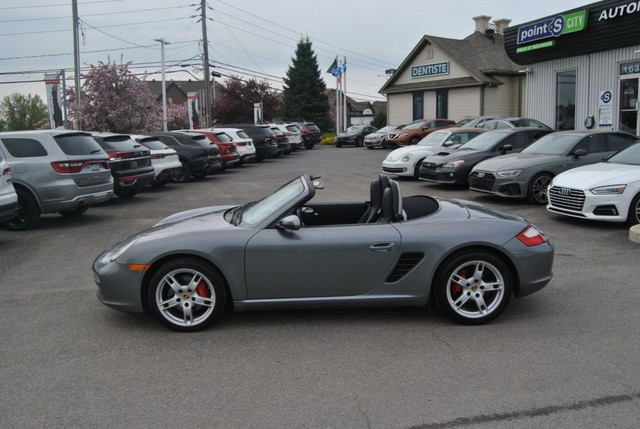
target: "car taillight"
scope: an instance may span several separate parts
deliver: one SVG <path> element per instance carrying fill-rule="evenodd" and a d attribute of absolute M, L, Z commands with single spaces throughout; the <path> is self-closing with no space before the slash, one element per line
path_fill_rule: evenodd
<path fill-rule="evenodd" d="M 153 159 L 161 159 L 165 158 L 166 155 L 161 153 L 162 154 L 152 154 L 151 157 Z"/>
<path fill-rule="evenodd" d="M 305 134 L 308 133 L 308 130 L 304 129 L 301 130 L 303 134 L 304 132 Z"/>
<path fill-rule="evenodd" d="M 236 142 L 237 147 L 238 146 L 242 146 L 241 147 L 248 145 L 247 144 L 246 142 Z"/>
<path fill-rule="evenodd" d="M 11 171 L 9 167 L 8 167 L 4 169 L 2 173 L 2 175 L 9 175 Z"/>
<path fill-rule="evenodd" d="M 287 136 L 293 136 L 293 133 L 287 131 L 285 134 Z"/>
<path fill-rule="evenodd" d="M 539 245 L 546 242 L 547 238 L 538 230 L 532 226 L 528 226 L 516 236 L 521 242 L 527 246 L 534 246 Z"/>
<path fill-rule="evenodd" d="M 71 161 L 73 162 L 65 161 L 61 162 L 50 162 L 54 170 L 59 173 L 77 173 L 81 171 L 85 163 L 84 161 Z"/>
<path fill-rule="evenodd" d="M 112 153 L 108 153 L 110 160 L 114 161 L 123 160 L 121 159 L 131 158 L 133 154 L 130 152 L 110 152 Z"/>

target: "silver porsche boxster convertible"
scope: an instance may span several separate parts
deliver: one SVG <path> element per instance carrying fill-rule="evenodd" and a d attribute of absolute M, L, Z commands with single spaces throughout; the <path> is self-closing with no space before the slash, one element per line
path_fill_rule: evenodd
<path fill-rule="evenodd" d="M 491 321 L 505 309 L 512 295 L 521 297 L 540 290 L 551 280 L 554 248 L 544 234 L 520 217 L 470 202 L 419 195 L 402 197 L 398 183 L 383 174 L 372 182 L 369 200 L 361 202 L 313 203 L 314 194 L 324 187 L 321 178 L 305 175 L 294 179 L 263 199 L 243 205 L 207 207 L 174 214 L 149 229 L 113 245 L 98 256 L 93 265 L 98 299 L 106 305 L 123 311 L 152 313 L 167 326 L 178 331 L 195 331 L 210 325 L 230 305 L 236 310 L 373 306 L 425 306 L 432 298 L 444 313 L 456 322 L 473 325 Z"/>

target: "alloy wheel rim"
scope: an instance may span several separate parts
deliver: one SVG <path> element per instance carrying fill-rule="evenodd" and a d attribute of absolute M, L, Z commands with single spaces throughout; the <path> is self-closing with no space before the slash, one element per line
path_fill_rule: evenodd
<path fill-rule="evenodd" d="M 495 266 L 485 261 L 476 260 L 463 263 L 454 270 L 447 283 L 446 293 L 449 306 L 458 314 L 464 317 L 473 319 L 485 317 L 494 312 L 502 303 L 505 293 L 505 284 L 503 276 Z"/>
<path fill-rule="evenodd" d="M 185 327 L 197 326 L 209 318 L 215 307 L 216 301 L 215 290 L 210 280 L 203 274 L 195 269 L 180 268 L 170 272 L 161 279 L 155 293 L 155 303 L 162 316 L 174 325 Z"/>
<path fill-rule="evenodd" d="M 547 199 L 546 190 L 550 182 L 550 178 L 546 176 L 542 176 L 537 179 L 534 183 L 533 188 L 533 193 L 534 199 L 538 202 L 542 203 L 546 203 Z"/>

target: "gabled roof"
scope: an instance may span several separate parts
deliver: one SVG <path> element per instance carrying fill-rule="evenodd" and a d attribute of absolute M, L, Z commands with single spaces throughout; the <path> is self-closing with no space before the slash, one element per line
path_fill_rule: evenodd
<path fill-rule="evenodd" d="M 188 92 L 196 92 L 204 90 L 204 82 L 200 81 L 176 81 L 172 80 L 170 81 L 166 81 L 166 86 L 167 90 L 172 87 L 174 87 L 183 92 L 186 98 Z M 150 91 L 153 95 L 157 97 L 161 96 L 162 92 L 162 81 L 151 80 L 153 81 L 146 81 L 147 86 Z"/>
<path fill-rule="evenodd" d="M 405 59 L 394 74 L 388 80 L 378 92 L 384 94 L 410 91 L 414 89 L 465 86 L 490 85 L 499 85 L 503 83 L 494 76 L 507 75 L 516 75 L 523 67 L 515 63 L 508 57 L 504 48 L 504 35 L 496 34 L 489 35 L 477 31 L 461 40 L 425 35 Z M 394 84 L 398 78 L 424 49 L 429 44 L 439 48 L 452 60 L 467 70 L 469 77 L 427 81 L 403 84 Z"/>

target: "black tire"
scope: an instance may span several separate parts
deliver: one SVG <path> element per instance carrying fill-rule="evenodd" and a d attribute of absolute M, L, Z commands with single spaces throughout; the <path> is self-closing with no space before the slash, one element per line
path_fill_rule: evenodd
<path fill-rule="evenodd" d="M 87 211 L 89 207 L 87 206 L 82 206 L 72 209 L 62 210 L 58 212 L 61 215 L 65 217 L 78 217 L 82 215 Z"/>
<path fill-rule="evenodd" d="M 626 225 L 630 227 L 640 223 L 640 193 L 633 198 L 629 208 L 628 214 L 626 222 Z"/>
<path fill-rule="evenodd" d="M 477 325 L 486 323 L 493 320 L 502 313 L 508 304 L 512 294 L 512 279 L 510 271 L 502 260 L 488 252 L 479 250 L 465 252 L 445 262 L 437 277 L 434 291 L 439 308 L 450 318 L 456 322 L 467 325 Z"/>
<path fill-rule="evenodd" d="M 164 180 L 160 182 L 153 182 L 152 185 L 154 187 L 161 187 L 165 186 L 168 182 L 168 180 Z"/>
<path fill-rule="evenodd" d="M 410 139 L 410 144 L 413 145 L 417 145 L 417 144 L 421 139 L 417 136 L 415 136 Z"/>
<path fill-rule="evenodd" d="M 373 146 L 367 146 L 367 149 L 372 150 L 373 148 Z"/>
<path fill-rule="evenodd" d="M 5 225 L 9 230 L 16 231 L 26 230 L 35 228 L 38 224 L 40 220 L 41 211 L 40 210 L 36 200 L 30 192 L 21 188 L 17 188 L 16 191 L 18 198 L 18 204 L 19 208 L 16 217 L 6 222 Z"/>
<path fill-rule="evenodd" d="M 205 177 L 206 177 L 207 173 L 203 172 L 197 172 L 199 173 L 194 173 L 193 172 L 192 177 L 196 179 L 201 179 Z"/>
<path fill-rule="evenodd" d="M 174 170 L 172 177 L 172 181 L 179 183 L 183 183 L 189 181 L 192 175 L 190 166 L 187 162 L 181 159 L 180 161 L 182 165 L 181 168 Z"/>
<path fill-rule="evenodd" d="M 422 161 L 426 158 L 421 158 L 416 164 L 413 175 L 414 179 L 419 179 L 420 177 L 420 169 Z"/>
<path fill-rule="evenodd" d="M 355 139 L 356 146 L 358 147 L 362 147 L 363 145 L 363 137 L 361 136 L 357 136 Z"/>
<path fill-rule="evenodd" d="M 138 193 L 138 188 L 133 187 L 135 188 L 117 188 L 113 191 L 119 198 L 126 199 L 132 198 L 134 196 Z"/>
<path fill-rule="evenodd" d="M 343 146 L 341 144 L 337 144 L 336 142 L 335 146 L 338 148 L 341 148 Z"/>
<path fill-rule="evenodd" d="M 382 147 L 383 149 L 387 149 L 388 147 L 386 141 L 383 141 L 382 143 Z"/>
<path fill-rule="evenodd" d="M 191 332 L 200 330 L 210 326 L 223 311 L 226 301 L 226 289 L 222 277 L 213 269 L 201 261 L 190 258 L 180 258 L 166 263 L 157 270 L 151 279 L 148 291 L 148 301 L 150 309 L 159 320 L 168 327 L 174 330 L 184 332 Z"/>
<path fill-rule="evenodd" d="M 314 145 L 313 143 L 304 143 L 304 147 L 307 149 L 313 149 Z"/>
<path fill-rule="evenodd" d="M 530 203 L 535 204 L 541 205 L 546 204 L 548 200 L 546 191 L 548 186 L 551 182 L 553 177 L 547 173 L 541 173 L 534 176 L 530 181 L 527 190 L 527 199 Z"/>

